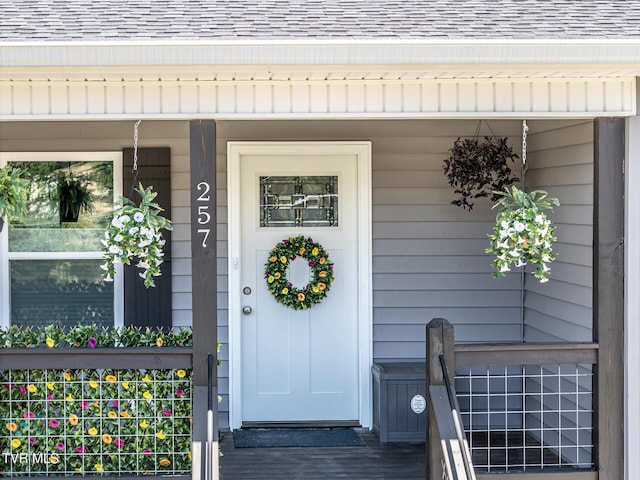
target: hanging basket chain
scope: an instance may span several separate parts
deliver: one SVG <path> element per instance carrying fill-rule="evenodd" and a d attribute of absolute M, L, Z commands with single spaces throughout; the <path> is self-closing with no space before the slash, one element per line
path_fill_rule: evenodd
<path fill-rule="evenodd" d="M 142 120 L 138 120 L 134 125 L 133 144 L 133 156 L 132 179 L 130 191 L 128 198 L 132 199 L 131 198 L 135 189 L 137 185 L 138 171 L 138 147 L 139 127 Z"/>
<path fill-rule="evenodd" d="M 522 190 L 526 192 L 526 182 L 527 160 L 527 133 L 529 129 L 525 119 L 522 122 L 522 159 L 521 178 L 521 182 Z"/>

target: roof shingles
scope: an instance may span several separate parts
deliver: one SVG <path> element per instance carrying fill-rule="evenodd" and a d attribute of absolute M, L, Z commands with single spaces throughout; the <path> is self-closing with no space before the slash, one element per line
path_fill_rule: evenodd
<path fill-rule="evenodd" d="M 98 0 L 0 0 L 0 41 L 25 41 L 38 40 L 63 41 L 136 40 L 226 40 L 241 39 L 274 40 L 342 38 L 347 39 L 500 39 L 640 39 L 640 0 L 440 0 L 260 0 Z"/>

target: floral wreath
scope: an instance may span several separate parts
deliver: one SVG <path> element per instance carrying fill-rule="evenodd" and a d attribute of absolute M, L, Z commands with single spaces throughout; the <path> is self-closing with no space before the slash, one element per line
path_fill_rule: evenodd
<path fill-rule="evenodd" d="M 329 261 L 328 253 L 320 244 L 314 243 L 312 239 L 301 236 L 291 237 L 280 242 L 272 249 L 265 267 L 265 277 L 269 291 L 274 297 L 277 302 L 296 310 L 304 310 L 312 307 L 325 298 L 334 279 L 333 274 L 333 263 Z M 290 262 L 295 260 L 298 255 L 306 260 L 310 268 L 311 280 L 304 288 L 297 288 L 288 280 L 286 275 Z"/>

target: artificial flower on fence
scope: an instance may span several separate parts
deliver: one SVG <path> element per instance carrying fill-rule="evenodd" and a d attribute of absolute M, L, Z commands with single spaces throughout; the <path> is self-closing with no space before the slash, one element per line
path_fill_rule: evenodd
<path fill-rule="evenodd" d="M 44 327 L 27 327 L 15 325 L 5 328 L 0 328 L 0 348 L 32 348 L 41 347 L 52 348 L 61 347 L 84 348 L 117 347 L 147 347 L 192 346 L 192 333 L 190 328 L 179 328 L 168 331 L 161 329 L 134 327 L 99 327 L 95 325 L 86 325 L 67 328 L 52 325 Z"/>
<path fill-rule="evenodd" d="M 5 455 L 3 475 L 14 476 L 46 475 L 137 474 L 189 474 L 191 470 L 191 372 L 183 369 L 170 370 L 0 370 L 0 451 Z"/>
<path fill-rule="evenodd" d="M 555 233 L 555 227 L 548 218 L 545 212 L 560 204 L 556 198 L 549 197 L 545 191 L 537 190 L 527 193 L 514 186 L 510 191 L 498 192 L 502 197 L 493 207 L 501 206 L 501 210 L 497 215 L 493 234 L 489 234 L 490 242 L 490 247 L 486 249 L 486 253 L 493 253 L 496 257 L 492 265 L 494 269 L 494 277 L 502 277 L 510 270 L 511 266 L 522 267 L 530 263 L 537 267 L 532 274 L 542 282 L 547 282 L 550 270 L 549 265 L 556 257 L 551 244 L 556 240 Z"/>
<path fill-rule="evenodd" d="M 137 260 L 136 266 L 143 271 L 139 274 L 144 280 L 144 285 L 148 288 L 156 285 L 152 278 L 161 274 L 160 266 L 163 261 L 165 240 L 163 240 L 161 230 L 172 230 L 172 222 L 159 214 L 164 210 L 153 201 L 158 193 L 152 191 L 152 187 L 145 188 L 140 184 L 136 190 L 141 196 L 140 206 L 135 205 L 130 199 L 122 198 L 122 206 L 115 210 L 113 218 L 103 240 L 105 262 L 102 266 L 105 280 L 112 281 L 115 274 L 115 264 L 120 263 L 128 265 Z"/>

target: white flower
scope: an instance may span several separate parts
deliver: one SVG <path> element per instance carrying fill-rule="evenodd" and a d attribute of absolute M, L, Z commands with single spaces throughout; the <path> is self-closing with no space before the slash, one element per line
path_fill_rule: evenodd
<path fill-rule="evenodd" d="M 137 265 L 139 268 L 148 269 L 150 268 L 150 266 L 147 262 L 143 261 L 140 261 Z"/>
<path fill-rule="evenodd" d="M 128 232 L 130 236 L 131 235 L 135 235 L 139 231 L 139 227 L 135 226 L 133 227 L 131 227 Z"/>
<path fill-rule="evenodd" d="M 511 251 L 510 250 L 509 254 L 514 257 L 516 257 L 520 256 L 520 254 L 519 250 L 515 249 Z"/>
<path fill-rule="evenodd" d="M 118 220 L 121 224 L 129 223 L 131 219 L 127 214 L 125 214 L 121 216 L 120 217 Z"/>
<path fill-rule="evenodd" d="M 505 249 L 509 248 L 509 246 L 508 242 L 504 241 L 506 242 L 498 242 L 496 246 L 497 248 L 501 249 Z"/>
<path fill-rule="evenodd" d="M 117 247 L 119 246 L 114 245 L 110 245 L 109 248 L 109 253 L 113 254 L 117 254 L 122 251 Z"/>
<path fill-rule="evenodd" d="M 514 224 L 514 228 L 516 232 L 522 232 L 525 228 L 525 224 L 521 222 L 517 221 L 515 221 Z"/>
<path fill-rule="evenodd" d="M 506 221 L 502 220 L 500 226 L 501 224 L 502 229 L 506 229 L 505 230 L 509 228 L 510 224 L 508 221 Z"/>
<path fill-rule="evenodd" d="M 102 269 L 106 271 L 108 270 L 108 265 L 106 262 L 105 264 L 101 264 L 100 267 Z"/>
<path fill-rule="evenodd" d="M 517 262 L 516 267 L 521 267 L 526 265 L 528 263 L 524 261 L 523 262 L 522 258 L 519 258 L 518 260 L 518 264 Z"/>
<path fill-rule="evenodd" d="M 539 214 L 535 217 L 535 222 L 539 224 L 543 224 L 545 219 L 543 215 Z"/>
<path fill-rule="evenodd" d="M 153 228 L 149 228 L 146 233 L 146 237 L 150 240 L 154 238 L 155 234 L 155 232 Z"/>
<path fill-rule="evenodd" d="M 143 221 L 144 219 L 144 215 L 143 213 L 138 211 L 139 212 L 135 212 L 133 218 L 135 222 L 139 223 Z"/>
<path fill-rule="evenodd" d="M 118 234 L 114 237 L 114 241 L 117 242 L 122 242 L 123 238 L 124 237 L 120 234 Z"/>
<path fill-rule="evenodd" d="M 505 272 L 510 271 L 510 269 L 508 265 L 509 264 L 507 264 L 503 265 L 500 269 L 500 272 L 504 273 Z"/>
<path fill-rule="evenodd" d="M 113 281 L 113 279 L 110 274 L 107 274 L 104 278 L 104 280 L 109 282 Z"/>
<path fill-rule="evenodd" d="M 121 222 L 120 221 L 118 217 L 114 217 L 111 222 L 111 225 L 118 228 L 122 228 Z"/>

